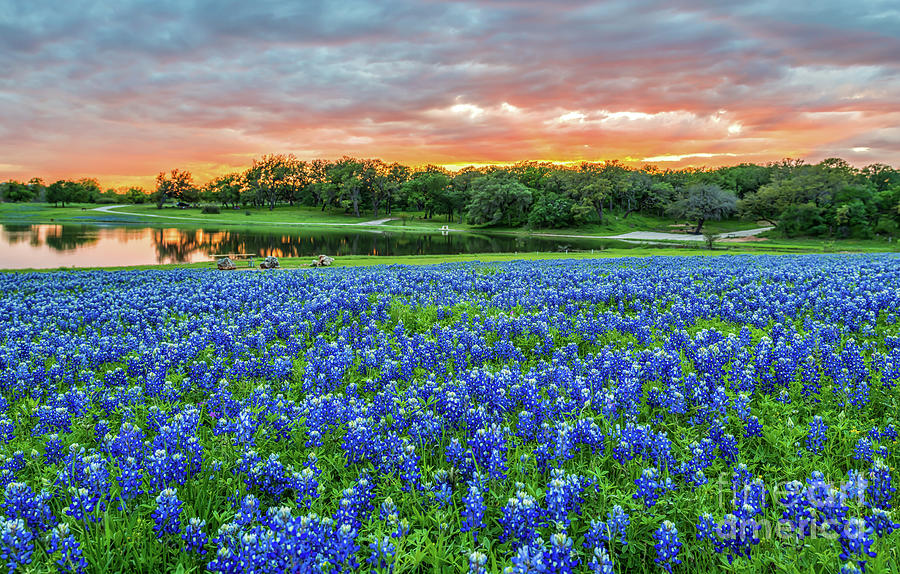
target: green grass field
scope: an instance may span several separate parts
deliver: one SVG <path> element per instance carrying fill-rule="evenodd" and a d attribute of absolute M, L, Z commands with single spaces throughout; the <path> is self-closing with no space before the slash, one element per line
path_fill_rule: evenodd
<path fill-rule="evenodd" d="M 396 256 L 344 256 L 336 258 L 333 267 L 365 267 L 383 265 L 401 265 L 416 266 L 474 262 L 495 263 L 514 261 L 565 260 L 582 260 L 633 257 L 685 256 L 710 257 L 741 254 L 780 255 L 810 253 L 834 253 L 822 249 L 821 243 L 810 242 L 806 245 L 766 243 L 765 248 L 755 244 L 748 245 L 734 244 L 709 250 L 700 245 L 684 245 L 641 247 L 597 250 L 593 252 L 577 252 L 562 253 L 554 252 L 449 254 Z M 181 269 L 217 270 L 214 261 L 193 263 L 77 268 L 81 270 L 101 270 L 110 271 L 156 269 L 160 270 Z M 312 257 L 279 258 L 280 269 L 311 269 L 310 264 Z M 0 269 L 0 273 L 53 272 L 75 269 L 66 267 L 42 269 Z M 868 253 L 878 253 L 888 251 L 877 247 L 858 244 L 851 252 Z M 253 270 L 260 271 L 257 266 L 249 268 L 246 261 L 235 261 L 237 268 L 234 272 Z M 257 257 L 256 262 L 263 260 Z"/>

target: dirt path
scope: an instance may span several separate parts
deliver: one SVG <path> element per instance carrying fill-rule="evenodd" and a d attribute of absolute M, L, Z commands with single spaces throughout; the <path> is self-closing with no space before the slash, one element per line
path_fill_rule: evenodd
<path fill-rule="evenodd" d="M 632 242 L 639 241 L 703 241 L 704 237 L 700 235 L 677 233 L 670 233 L 646 231 L 636 231 L 623 234 L 606 236 L 592 235 L 559 234 L 549 233 L 536 233 L 533 235 L 544 237 L 574 238 L 589 239 L 615 239 Z M 718 235 L 719 238 L 750 237 L 773 229 L 773 226 L 753 229 L 723 233 Z"/>

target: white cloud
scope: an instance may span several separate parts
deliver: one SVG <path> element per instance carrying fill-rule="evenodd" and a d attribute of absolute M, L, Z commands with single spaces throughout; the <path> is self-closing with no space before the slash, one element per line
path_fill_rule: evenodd
<path fill-rule="evenodd" d="M 710 153 L 700 152 L 696 153 L 679 155 L 662 155 L 643 158 L 641 161 L 648 162 L 674 162 L 681 161 L 685 159 L 696 158 L 730 157 L 736 157 L 738 154 L 730 153 Z"/>
<path fill-rule="evenodd" d="M 454 114 L 467 116 L 471 119 L 474 119 L 484 114 L 485 110 L 479 106 L 472 104 L 462 103 L 453 105 L 448 109 Z"/>
<path fill-rule="evenodd" d="M 587 116 L 580 112 L 576 111 L 573 111 L 562 114 L 554 121 L 557 123 L 583 123 Z"/>

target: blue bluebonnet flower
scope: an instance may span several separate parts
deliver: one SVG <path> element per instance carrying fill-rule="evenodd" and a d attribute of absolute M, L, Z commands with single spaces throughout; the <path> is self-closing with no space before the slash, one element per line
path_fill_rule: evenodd
<path fill-rule="evenodd" d="M 397 507 L 392 498 L 388 496 L 382 503 L 379 508 L 379 516 L 381 520 L 390 520 L 397 516 Z"/>
<path fill-rule="evenodd" d="M 789 525 L 792 531 L 798 539 L 806 536 L 811 519 L 811 515 L 810 508 L 807 503 L 807 490 L 803 483 L 796 481 L 791 481 L 784 485 L 786 495 L 778 500 L 784 508 L 780 522 Z"/>
<path fill-rule="evenodd" d="M 14 422 L 4 415 L 0 415 L 0 442 L 7 444 L 15 438 L 15 426 Z"/>
<path fill-rule="evenodd" d="M 47 554 L 53 557 L 58 568 L 59 572 L 70 574 L 83 574 L 88 566 L 88 562 L 84 559 L 80 545 L 72 534 L 68 525 L 64 523 L 60 523 L 56 527 L 52 529 L 48 536 Z"/>
<path fill-rule="evenodd" d="M 157 449 L 146 459 L 146 468 L 150 484 L 150 491 L 162 490 L 173 484 L 179 479 L 183 479 L 184 472 L 181 467 L 183 463 L 183 455 L 176 453 L 169 455 L 165 450 Z"/>
<path fill-rule="evenodd" d="M 852 559 L 856 560 L 861 571 L 865 573 L 865 567 L 866 563 L 865 556 L 873 558 L 878 555 L 871 547 L 874 541 L 871 537 L 873 529 L 867 525 L 862 519 L 854 517 L 848 520 L 838 532 L 842 550 L 839 556 L 841 560 L 847 560 Z"/>
<path fill-rule="evenodd" d="M 558 532 L 550 536 L 550 544 L 548 549 L 544 550 L 543 555 L 543 560 L 546 565 L 548 572 L 563 574 L 572 574 L 580 563 L 579 559 L 573 548 L 573 540 L 564 532 Z"/>
<path fill-rule="evenodd" d="M 667 478 L 663 481 L 659 480 L 657 469 L 651 467 L 643 470 L 640 478 L 636 479 L 635 483 L 638 487 L 637 492 L 632 496 L 636 500 L 641 500 L 646 508 L 651 508 L 656 504 L 660 496 L 666 492 L 673 489 L 671 478 Z"/>
<path fill-rule="evenodd" d="M 734 436 L 730 434 L 722 434 L 716 442 L 719 449 L 720 457 L 729 464 L 731 464 L 737 461 L 739 456 L 738 443 Z"/>
<path fill-rule="evenodd" d="M 56 433 L 50 435 L 45 444 L 45 453 L 44 451 L 45 464 L 50 465 L 56 464 L 62 460 L 64 455 L 63 450 L 63 445 Z"/>
<path fill-rule="evenodd" d="M 295 478 L 296 490 L 296 495 L 298 504 L 310 508 L 314 500 L 319 497 L 318 490 L 319 485 L 317 475 L 314 469 L 309 467 L 304 467 Z"/>
<path fill-rule="evenodd" d="M 359 502 L 359 498 L 356 489 L 351 487 L 343 491 L 334 519 L 337 524 L 347 524 L 351 526 L 353 530 L 358 530 L 361 526 L 359 516 L 362 511 Z"/>
<path fill-rule="evenodd" d="M 801 396 L 813 403 L 821 401 L 818 397 L 821 388 L 819 370 L 814 357 L 808 354 L 803 360 L 801 367 L 801 373 L 802 383 Z"/>
<path fill-rule="evenodd" d="M 724 552 L 730 565 L 735 558 L 741 556 L 750 558 L 752 548 L 760 543 L 759 532 L 762 527 L 750 513 L 735 513 L 724 515 L 723 521 L 717 525 L 716 534 L 719 539 L 714 545 L 717 552 Z"/>
<path fill-rule="evenodd" d="M 873 507 L 888 510 L 892 508 L 892 499 L 897 489 L 892 484 L 892 478 L 890 473 L 890 469 L 881 459 L 877 459 L 868 474 L 868 485 L 866 488 L 866 494 L 869 504 Z"/>
<path fill-rule="evenodd" d="M 875 457 L 871 440 L 867 436 L 859 439 L 854 448 L 853 458 L 859 460 L 871 463 Z"/>
<path fill-rule="evenodd" d="M 511 559 L 511 565 L 504 569 L 504 574 L 535 574 L 547 572 L 548 566 L 545 557 L 546 548 L 542 539 L 538 538 L 528 544 L 521 545 Z"/>
<path fill-rule="evenodd" d="M 492 479 L 505 480 L 507 471 L 506 462 L 508 429 L 492 423 L 486 428 L 478 428 L 471 440 L 472 453 L 476 462 L 480 468 L 487 469 L 488 473 Z"/>
<path fill-rule="evenodd" d="M 473 551 L 468 556 L 468 574 L 487 574 L 487 570 L 485 567 L 487 560 L 487 555 L 478 551 Z"/>
<path fill-rule="evenodd" d="M 121 503 L 119 507 L 121 510 L 125 509 L 125 504 L 129 501 L 144 494 L 143 486 L 143 472 L 137 461 L 134 457 L 130 456 L 119 461 L 120 474 L 117 479 L 122 491 L 119 496 Z"/>
<path fill-rule="evenodd" d="M 557 523 L 567 528 L 570 523 L 570 513 L 580 514 L 580 510 L 582 502 L 582 493 L 586 485 L 585 479 L 577 475 L 570 475 L 558 469 L 554 469 L 551 473 L 551 479 L 545 496 L 546 516 L 549 521 Z"/>
<path fill-rule="evenodd" d="M 101 444 L 105 442 L 106 435 L 110 432 L 108 421 L 104 420 L 99 420 L 95 425 L 94 429 L 95 437 L 95 441 Z"/>
<path fill-rule="evenodd" d="M 238 461 L 236 472 L 244 472 L 244 479 L 249 489 L 258 491 L 263 494 L 271 496 L 274 500 L 280 500 L 288 489 L 295 489 L 299 499 L 301 491 L 308 504 L 318 497 L 318 484 L 317 477 L 320 472 L 315 465 L 315 461 L 311 458 L 301 473 L 295 473 L 292 467 L 286 466 L 281 462 L 278 454 L 273 453 L 267 459 L 263 460 L 252 450 L 248 450 Z"/>
<path fill-rule="evenodd" d="M 610 556 L 602 546 L 598 546 L 594 548 L 591 560 L 588 564 L 589 569 L 592 574 L 614 574 L 614 567 L 613 562 Z"/>
<path fill-rule="evenodd" d="M 707 541 L 714 543 L 717 552 L 722 552 L 722 546 L 718 536 L 719 526 L 710 513 L 704 513 L 698 517 L 696 540 Z"/>
<path fill-rule="evenodd" d="M 484 518 L 485 510 L 484 500 L 480 489 L 475 485 L 471 485 L 466 495 L 463 499 L 462 523 L 460 529 L 463 533 L 472 530 L 476 541 L 478 530 L 485 527 Z"/>
<path fill-rule="evenodd" d="M 389 524 L 393 524 L 395 528 L 390 534 L 391 538 L 399 539 L 405 536 L 409 533 L 410 529 L 410 525 L 408 519 L 404 518 L 403 519 L 390 521 Z"/>
<path fill-rule="evenodd" d="M 70 503 L 64 512 L 77 520 L 96 522 L 100 520 L 100 516 L 96 512 L 100 503 L 100 495 L 92 493 L 88 488 L 81 487 L 79 488 L 74 488 L 70 499 Z"/>
<path fill-rule="evenodd" d="M 678 557 L 679 552 L 682 545 L 678 537 L 678 533 L 677 529 L 672 522 L 666 520 L 662 524 L 654 533 L 653 538 L 657 541 L 654 546 L 658 556 L 653 560 L 660 565 L 671 574 L 673 565 L 681 564 L 681 560 Z"/>
<path fill-rule="evenodd" d="M 418 466 L 419 458 L 414 446 L 407 439 L 403 439 L 400 471 L 400 476 L 402 483 L 402 489 L 406 491 L 418 489 L 421 476 Z"/>
<path fill-rule="evenodd" d="M 743 482 L 739 489 L 735 492 L 732 501 L 735 514 L 742 518 L 752 518 L 763 513 L 763 509 L 769 505 L 766 499 L 766 489 L 764 484 L 760 478 L 753 478 L 748 481 Z"/>
<path fill-rule="evenodd" d="M 871 514 L 864 517 L 867 528 L 871 528 L 879 538 L 889 535 L 894 531 L 900 528 L 900 523 L 895 523 L 892 519 L 888 511 L 880 508 L 873 508 Z"/>
<path fill-rule="evenodd" d="M 750 416 L 747 420 L 744 436 L 747 438 L 756 437 L 761 437 L 762 435 L 763 428 L 759 420 L 756 416 Z"/>
<path fill-rule="evenodd" d="M 372 542 L 369 546 L 371 553 L 367 560 L 370 565 L 374 568 L 390 568 L 390 571 L 393 571 L 394 555 L 396 548 L 392 542 L 390 537 L 385 537 L 378 541 Z"/>
<path fill-rule="evenodd" d="M 631 522 L 630 518 L 620 505 L 615 505 L 611 511 L 607 513 L 607 521 L 602 521 L 592 520 L 588 531 L 585 536 L 586 540 L 583 544 L 585 548 L 591 548 L 605 546 L 608 550 L 612 551 L 612 542 L 617 539 L 622 546 L 627 546 L 627 528 Z"/>
<path fill-rule="evenodd" d="M 181 517 L 183 502 L 178 499 L 176 489 L 172 488 L 165 488 L 156 498 L 156 507 L 151 516 L 155 522 L 154 529 L 159 539 L 166 535 L 177 534 L 181 531 Z"/>
<path fill-rule="evenodd" d="M 512 540 L 514 546 L 529 544 L 534 541 L 537 535 L 536 530 L 542 511 L 534 498 L 522 490 L 518 490 L 515 498 L 509 498 L 507 504 L 501 509 L 502 515 L 499 522 L 503 529 L 501 536 L 501 541 Z"/>
<path fill-rule="evenodd" d="M 205 555 L 207 552 L 206 546 L 208 542 L 208 536 L 204 531 L 207 522 L 195 517 L 189 520 L 182 537 L 185 542 L 186 550 L 199 555 Z"/>
<path fill-rule="evenodd" d="M 48 491 L 42 491 L 37 494 L 33 493 L 30 487 L 23 483 L 9 483 L 5 489 L 5 498 L 2 506 L 7 518 L 12 519 L 22 518 L 30 530 L 42 532 L 56 525 L 58 521 L 48 504 L 53 497 Z"/>
<path fill-rule="evenodd" d="M 805 440 L 807 450 L 817 454 L 822 454 L 824 451 L 824 445 L 827 439 L 827 427 L 820 415 L 816 415 L 811 423 L 809 432 Z"/>
<path fill-rule="evenodd" d="M 809 479 L 807 479 L 804 495 L 815 525 L 819 529 L 829 528 L 833 530 L 839 529 L 844 523 L 849 512 L 848 498 L 846 493 L 832 485 L 824 479 L 824 475 L 819 471 L 814 471 Z"/>
<path fill-rule="evenodd" d="M 0 526 L 0 557 L 7 567 L 9 572 L 16 572 L 31 563 L 34 549 L 33 535 L 26 527 L 23 519 L 14 519 L 10 520 L 4 520 Z"/>
<path fill-rule="evenodd" d="M 732 408 L 741 420 L 745 420 L 749 416 L 750 410 L 749 405 L 750 401 L 749 396 L 745 393 L 741 393 L 735 399 L 732 404 Z"/>
<path fill-rule="evenodd" d="M 240 502 L 239 510 L 234 519 L 234 523 L 240 526 L 245 527 L 259 519 L 260 515 L 260 500 L 251 494 L 247 494 Z"/>

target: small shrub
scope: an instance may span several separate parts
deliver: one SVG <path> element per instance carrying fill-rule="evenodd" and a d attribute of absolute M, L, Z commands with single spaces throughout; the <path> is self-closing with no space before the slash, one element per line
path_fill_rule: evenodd
<path fill-rule="evenodd" d="M 220 213 L 220 209 L 218 206 L 214 205 L 206 205 L 201 209 L 201 213 L 206 214 L 218 214 Z"/>

